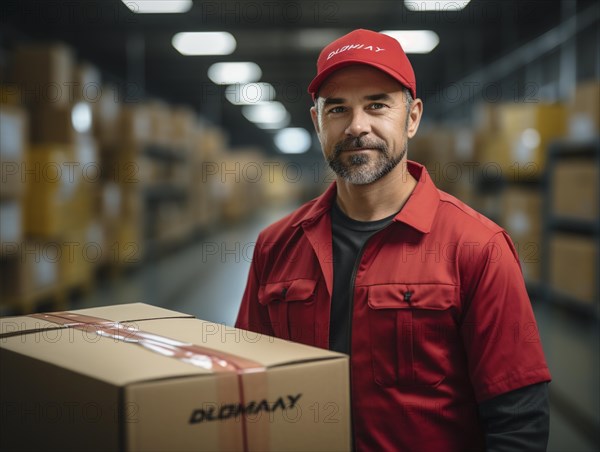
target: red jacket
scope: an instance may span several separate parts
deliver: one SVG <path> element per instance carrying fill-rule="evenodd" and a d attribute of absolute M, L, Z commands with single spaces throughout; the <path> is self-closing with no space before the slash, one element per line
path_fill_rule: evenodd
<path fill-rule="evenodd" d="M 437 189 L 423 166 L 409 161 L 408 170 L 419 182 L 408 200 L 389 226 L 372 237 L 366 244 L 354 283 L 351 358 L 351 382 L 354 441 L 357 450 L 453 451 L 484 450 L 484 438 L 477 411 L 478 402 L 524 386 L 551 380 L 514 246 L 504 230 L 455 198 Z M 328 349 L 329 323 L 333 273 L 330 207 L 336 196 L 336 185 L 332 184 L 325 193 L 264 230 L 259 236 L 236 327 Z"/>

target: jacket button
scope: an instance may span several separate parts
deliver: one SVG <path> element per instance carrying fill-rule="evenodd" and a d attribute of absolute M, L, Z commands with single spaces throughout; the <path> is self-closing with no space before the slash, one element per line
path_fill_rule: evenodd
<path fill-rule="evenodd" d="M 282 297 L 285 297 L 287 293 L 288 289 L 287 287 L 285 288 L 283 288 L 281 293 Z"/>
<path fill-rule="evenodd" d="M 410 303 L 413 292 L 411 291 L 408 291 L 404 292 L 404 301 Z"/>

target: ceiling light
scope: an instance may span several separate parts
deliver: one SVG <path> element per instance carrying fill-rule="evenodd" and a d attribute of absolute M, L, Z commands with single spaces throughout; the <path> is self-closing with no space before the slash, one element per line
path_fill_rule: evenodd
<path fill-rule="evenodd" d="M 122 1 L 128 9 L 135 13 L 140 14 L 169 13 L 185 13 L 189 11 L 193 4 L 192 0 L 122 0 Z"/>
<path fill-rule="evenodd" d="M 233 105 L 245 105 L 262 103 L 274 100 L 275 96 L 275 89 L 271 84 L 262 82 L 263 83 L 254 83 L 236 84 L 228 86 L 225 91 L 225 96 Z"/>
<path fill-rule="evenodd" d="M 439 36 L 435 32 L 428 30 L 386 30 L 380 32 L 392 37 L 398 41 L 399 41 L 403 49 L 407 53 L 414 53 L 423 54 L 431 52 L 439 43 Z"/>
<path fill-rule="evenodd" d="M 211 65 L 208 70 L 208 77 L 216 84 L 239 84 L 255 82 L 259 80 L 262 76 L 261 68 L 255 63 L 251 62 L 222 62 Z"/>
<path fill-rule="evenodd" d="M 461 0 L 457 1 L 447 0 L 405 0 L 404 2 L 406 9 L 413 11 L 459 11 L 465 8 L 470 2 L 470 0 Z"/>
<path fill-rule="evenodd" d="M 282 153 L 291 154 L 299 154 L 307 152 L 310 148 L 312 143 L 310 134 L 305 128 L 286 128 L 278 131 L 274 138 L 275 144 Z"/>
<path fill-rule="evenodd" d="M 182 54 L 187 56 L 194 55 L 227 55 L 232 53 L 236 47 L 236 40 L 229 32 L 182 32 L 176 34 L 172 40 L 172 45 Z"/>
<path fill-rule="evenodd" d="M 287 111 L 281 102 L 266 102 L 253 105 L 247 105 L 242 107 L 242 114 L 250 121 L 256 123 L 279 123 L 285 119 Z"/>

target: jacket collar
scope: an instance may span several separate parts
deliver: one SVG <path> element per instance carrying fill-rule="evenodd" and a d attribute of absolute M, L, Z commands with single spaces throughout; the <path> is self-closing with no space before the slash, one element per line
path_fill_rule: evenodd
<path fill-rule="evenodd" d="M 436 214 L 440 198 L 439 193 L 426 169 L 423 165 L 409 160 L 407 163 L 408 172 L 417 180 L 417 184 L 407 201 L 401 210 L 392 221 L 404 223 L 423 233 L 429 233 Z"/>
<path fill-rule="evenodd" d="M 309 223 L 317 219 L 324 214 L 330 211 L 337 194 L 337 186 L 335 180 L 321 196 L 319 196 L 305 214 L 291 226 L 295 227 L 303 223 Z"/>
<path fill-rule="evenodd" d="M 408 171 L 417 180 L 417 184 L 401 211 L 395 217 L 393 221 L 397 222 L 401 222 L 423 233 L 430 232 L 440 199 L 438 191 L 424 166 L 408 159 L 407 164 Z M 308 223 L 316 220 L 324 214 L 329 212 L 336 197 L 337 191 L 337 187 L 334 181 L 323 194 L 319 197 L 300 219 L 299 219 L 292 225 L 295 227 L 303 223 Z"/>

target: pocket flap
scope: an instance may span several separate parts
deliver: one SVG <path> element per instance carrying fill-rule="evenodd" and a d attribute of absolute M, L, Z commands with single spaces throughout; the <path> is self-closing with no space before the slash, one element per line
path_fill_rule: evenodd
<path fill-rule="evenodd" d="M 458 295 L 458 286 L 447 284 L 395 284 L 371 285 L 368 290 L 368 304 L 371 309 L 409 309 L 413 308 L 420 309 L 443 310 L 450 308 L 456 302 Z"/>
<path fill-rule="evenodd" d="M 309 279 L 297 279 L 295 280 L 265 284 L 260 287 L 258 296 L 259 298 L 259 303 L 264 305 L 275 301 L 282 302 L 307 301 L 313 297 L 317 281 Z"/>

